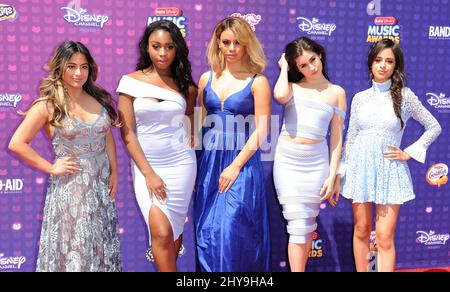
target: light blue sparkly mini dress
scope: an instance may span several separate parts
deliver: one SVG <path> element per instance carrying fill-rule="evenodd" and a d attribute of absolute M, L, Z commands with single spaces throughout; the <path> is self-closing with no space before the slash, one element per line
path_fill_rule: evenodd
<path fill-rule="evenodd" d="M 355 95 L 352 101 L 349 125 L 342 155 L 340 168 L 338 172 L 342 174 L 342 195 L 356 203 L 373 202 L 377 204 L 401 204 L 415 198 L 410 172 L 406 161 L 390 160 L 384 157 L 383 152 L 394 151 L 386 145 L 390 144 L 400 147 L 407 120 L 412 117 L 425 127 L 425 132 L 416 142 L 403 150 L 420 163 L 424 163 L 426 156 L 426 152 L 431 143 L 437 138 L 441 131 L 439 123 L 423 105 L 415 94 L 408 88 L 403 88 L 402 94 L 403 98 L 402 102 L 401 115 L 405 125 L 402 131 L 400 121 L 395 114 L 390 89 L 392 82 L 390 80 L 382 84 L 374 82 L 372 87 Z"/>

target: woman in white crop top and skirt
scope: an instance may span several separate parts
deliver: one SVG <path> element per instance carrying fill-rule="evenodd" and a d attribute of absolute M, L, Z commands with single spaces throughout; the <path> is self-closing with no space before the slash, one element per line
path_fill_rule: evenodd
<path fill-rule="evenodd" d="M 334 187 L 342 146 L 342 136 L 346 107 L 346 99 L 345 92 L 341 87 L 330 82 L 326 73 L 326 57 L 324 47 L 304 36 L 288 44 L 285 51 L 279 61 L 281 71 L 274 90 L 274 97 L 280 103 L 285 105 L 285 110 L 282 128 L 275 152 L 273 173 L 275 186 L 279 201 L 283 209 L 283 215 L 287 222 L 287 231 L 289 235 L 288 254 L 291 271 L 305 271 L 313 234 L 317 226 L 316 219 L 321 201 L 326 200 L 333 206 L 337 203 L 338 197 Z M 330 148 L 329 152 L 326 137 L 330 126 Z"/>

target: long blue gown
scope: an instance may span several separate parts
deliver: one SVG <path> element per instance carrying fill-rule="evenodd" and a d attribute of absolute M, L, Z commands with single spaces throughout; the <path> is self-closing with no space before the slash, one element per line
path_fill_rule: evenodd
<path fill-rule="evenodd" d="M 259 149 L 242 168 L 238 178 L 228 192 L 219 193 L 218 189 L 220 176 L 223 170 L 231 164 L 247 141 L 254 127 L 254 102 L 251 88 L 254 77 L 244 89 L 231 95 L 221 104 L 218 96 L 211 87 L 211 76 L 203 92 L 204 102 L 208 115 L 203 128 L 203 139 L 202 150 L 198 156 L 198 170 L 194 198 L 197 259 L 197 270 L 208 272 L 219 272 L 270 271 L 270 242 L 268 208 L 265 184 Z M 234 123 L 236 117 L 239 122 L 248 121 L 243 128 Z"/>

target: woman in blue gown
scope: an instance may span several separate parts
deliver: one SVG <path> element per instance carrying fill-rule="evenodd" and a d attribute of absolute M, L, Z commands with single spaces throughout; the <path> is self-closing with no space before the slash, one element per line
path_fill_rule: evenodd
<path fill-rule="evenodd" d="M 203 122 L 201 151 L 198 157 L 198 172 L 195 189 L 195 222 L 198 271 L 218 272 L 270 271 L 270 245 L 268 207 L 264 177 L 259 148 L 267 136 L 270 118 L 270 88 L 268 80 L 261 74 L 266 64 L 264 52 L 249 24 L 240 18 L 230 17 L 221 21 L 216 27 L 208 47 L 208 60 L 212 70 L 203 74 L 199 82 L 200 101 L 202 106 Z"/>

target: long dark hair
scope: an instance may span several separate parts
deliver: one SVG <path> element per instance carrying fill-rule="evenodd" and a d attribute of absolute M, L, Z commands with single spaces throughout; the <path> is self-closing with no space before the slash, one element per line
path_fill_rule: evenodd
<path fill-rule="evenodd" d="M 402 95 L 402 90 L 404 86 L 405 82 L 404 63 L 404 55 L 402 50 L 399 44 L 387 38 L 384 38 L 373 44 L 368 55 L 368 66 L 370 78 L 373 80 L 372 65 L 378 54 L 385 49 L 391 48 L 395 57 L 395 66 L 394 71 L 391 77 L 392 83 L 390 90 L 393 102 L 394 111 L 396 115 L 400 120 L 401 124 L 401 130 L 404 126 L 404 122 L 401 117 Z"/>
<path fill-rule="evenodd" d="M 74 41 L 63 41 L 56 49 L 48 65 L 49 75 L 41 82 L 39 90 L 41 97 L 34 101 L 32 105 L 44 101 L 51 104 L 54 109 L 50 124 L 56 127 L 62 127 L 63 120 L 67 116 L 71 117 L 68 105 L 69 96 L 62 80 L 64 72 L 71 57 L 76 53 L 80 53 L 84 55 L 88 63 L 89 71 L 87 81 L 83 84 L 83 89 L 100 103 L 106 109 L 111 120 L 112 125 L 118 126 L 118 116 L 112 103 L 112 98 L 110 93 L 95 83 L 98 75 L 98 66 L 86 46 L 80 42 Z"/>
<path fill-rule="evenodd" d="M 139 48 L 140 56 L 135 70 L 142 70 L 154 67 L 148 52 L 148 39 L 153 32 L 161 29 L 169 32 L 176 48 L 176 55 L 171 67 L 172 78 L 177 85 L 182 94 L 186 97 L 189 95 L 189 86 L 192 85 L 197 88 L 197 84 L 193 81 L 191 65 L 188 59 L 189 50 L 180 30 L 173 22 L 166 20 L 162 20 L 151 23 L 146 29 L 139 43 Z"/>
<path fill-rule="evenodd" d="M 288 82 L 296 83 L 303 79 L 304 75 L 299 71 L 295 60 L 298 56 L 302 55 L 304 51 L 308 51 L 313 52 L 320 56 L 321 56 L 322 68 L 322 73 L 327 80 L 329 80 L 326 67 L 326 53 L 324 47 L 312 40 L 306 37 L 301 37 L 293 41 L 288 44 L 285 49 L 285 57 L 287 61 L 289 66 L 288 77 Z"/>

